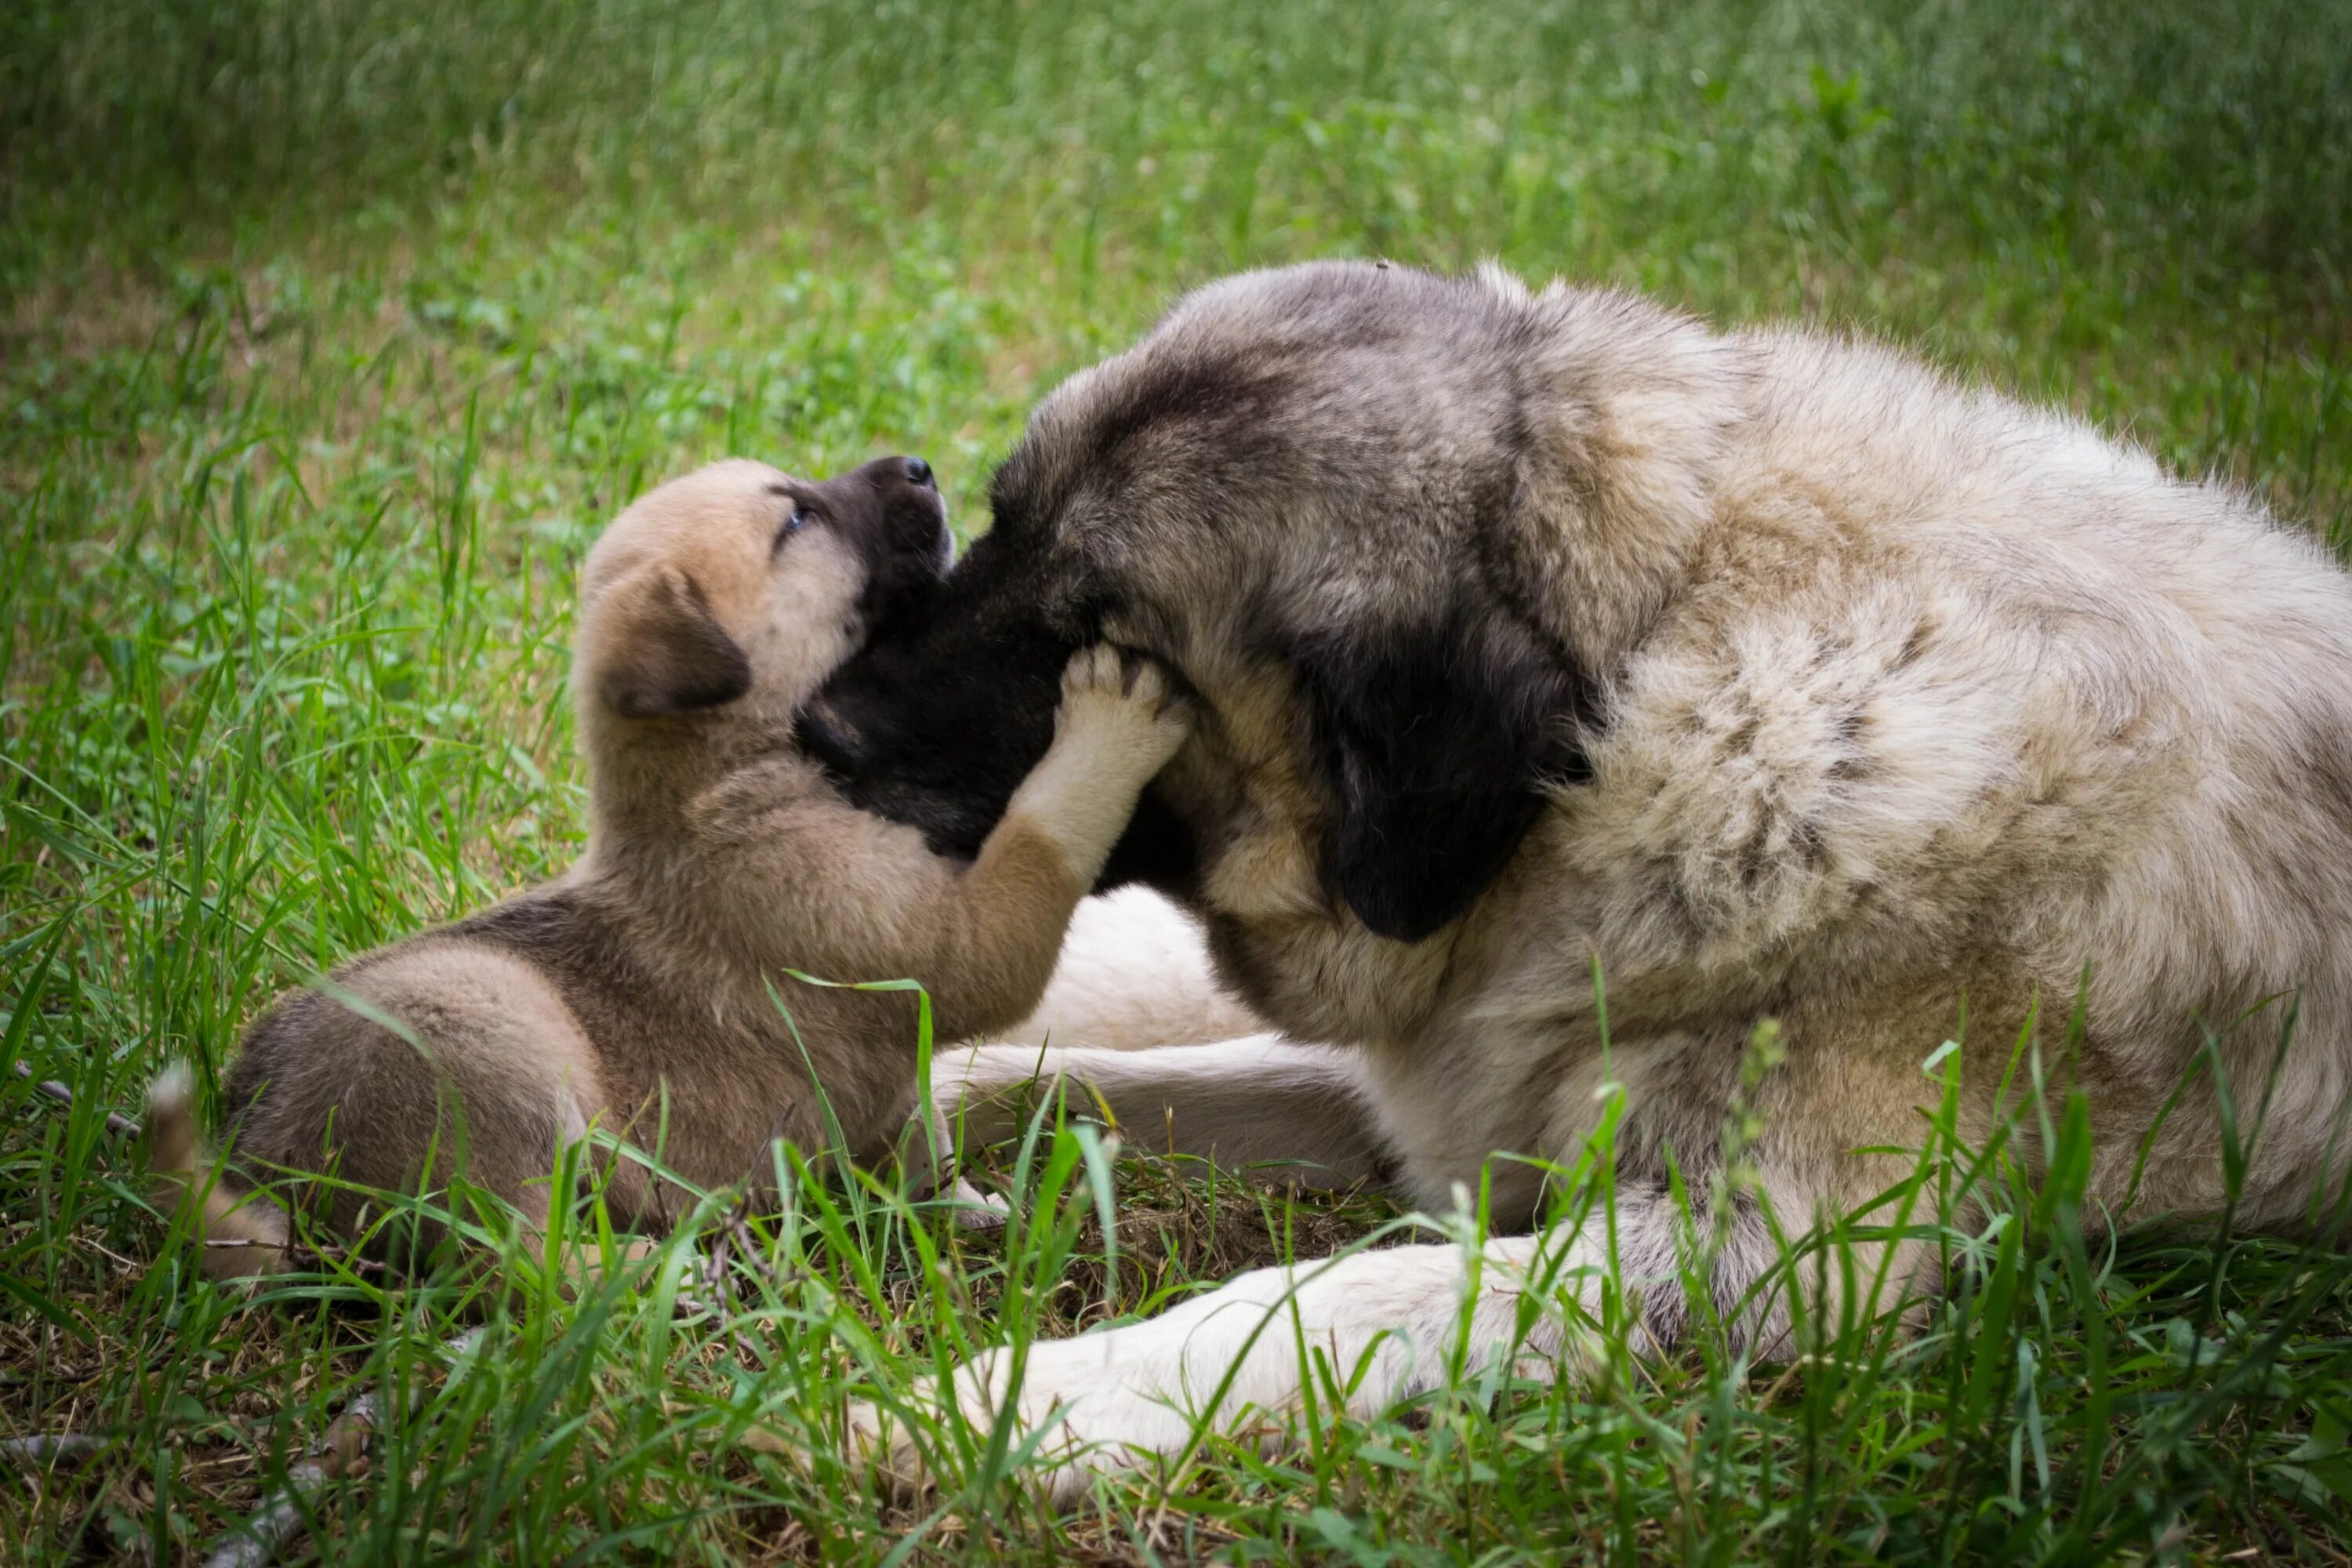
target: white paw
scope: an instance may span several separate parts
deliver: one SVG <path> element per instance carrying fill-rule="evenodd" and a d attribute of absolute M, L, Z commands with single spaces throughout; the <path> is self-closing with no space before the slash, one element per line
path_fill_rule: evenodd
<path fill-rule="evenodd" d="M 1068 1339 L 1033 1342 L 1022 1365 L 1019 1394 L 1011 1404 L 1007 1453 L 1017 1453 L 1036 1433 L 1045 1435 L 1020 1476 L 1060 1504 L 1074 1500 L 1097 1475 L 1173 1460 L 1193 1447 L 1197 1424 L 1181 1401 L 1157 1392 L 1180 1381 L 1180 1369 L 1157 1343 L 1151 1322 Z M 852 1405 L 848 1424 L 854 1454 L 901 1492 L 916 1492 L 945 1479 L 961 1479 L 967 1455 L 984 1455 L 1006 1406 L 1015 1361 L 1009 1347 L 982 1352 L 954 1373 L 955 1410 L 950 1411 L 934 1377 L 917 1381 L 905 1405 L 923 1428 L 919 1439 L 905 1419 L 870 1405 Z M 949 1428 L 959 1418 L 969 1429 L 960 1436 Z"/>
<path fill-rule="evenodd" d="M 968 1181 L 960 1177 L 955 1182 L 950 1194 L 957 1226 L 969 1232 L 991 1233 L 1003 1228 L 1011 1215 L 1011 1205 L 1003 1199 L 983 1193 Z"/>

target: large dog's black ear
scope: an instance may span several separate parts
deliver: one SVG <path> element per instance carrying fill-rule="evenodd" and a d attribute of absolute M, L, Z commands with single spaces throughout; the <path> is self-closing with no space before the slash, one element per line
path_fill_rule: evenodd
<path fill-rule="evenodd" d="M 1316 635 L 1295 650 L 1323 758 L 1341 814 L 1327 850 L 1326 875 L 1365 926 L 1378 935 L 1412 942 L 1428 937 L 1459 916 L 1500 871 L 1538 815 L 1547 783 L 1580 781 L 1588 772 L 1572 728 L 1585 692 L 1582 678 L 1520 626 L 1459 615 L 1432 627 Z"/>
<path fill-rule="evenodd" d="M 717 620 L 695 582 L 675 567 L 664 567 L 614 585 L 597 619 L 597 667 L 593 675 L 596 695 L 612 710 L 625 718 L 646 719 L 720 705 L 743 696 L 752 684 L 749 658 Z"/>

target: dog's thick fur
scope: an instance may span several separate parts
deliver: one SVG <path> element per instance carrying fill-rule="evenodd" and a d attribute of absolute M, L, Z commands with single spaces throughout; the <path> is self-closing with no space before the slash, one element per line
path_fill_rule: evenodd
<path fill-rule="evenodd" d="M 345 1183 L 406 1193 L 463 1174 L 533 1218 L 561 1148 L 597 1125 L 644 1147 L 698 1186 L 758 1178 L 778 1137 L 814 1152 L 839 1138 L 860 1158 L 889 1145 L 914 1101 L 918 1027 L 914 995 L 801 985 L 787 970 L 845 982 L 919 979 L 930 994 L 942 1042 L 1013 1023 L 1038 1005 L 1074 907 L 1097 879 L 1142 785 L 1180 742 L 1189 721 L 1157 670 L 1103 647 L 1078 654 L 1061 679 L 1055 740 L 971 863 L 935 856 L 914 831 L 847 805 L 796 742 L 795 717 L 810 694 L 866 638 L 929 606 L 951 553 L 943 512 L 925 464 L 891 458 L 821 484 L 744 460 L 718 464 L 658 488 L 632 507 L 602 537 L 584 566 L 574 683 L 593 811 L 587 853 L 564 876 L 483 913 L 353 961 L 320 988 L 290 995 L 251 1029 L 226 1086 L 234 1158 L 246 1171 L 331 1172 Z M 155 1167 L 173 1199 L 195 1192 L 205 1240 L 207 1267 L 224 1276 L 267 1270 L 287 1257 L 287 1214 L 235 1172 L 201 1172 L 184 1073 L 152 1095 Z M 658 1226 L 677 1194 L 623 1160 L 609 1188 L 630 1224 Z M 340 1189 L 329 1210 L 347 1225 L 359 1200 Z"/>
<path fill-rule="evenodd" d="M 1487 1169 L 1496 1221 L 1522 1228 L 1542 1218 L 1542 1173 L 1494 1153 L 1572 1157 L 1622 1084 L 1617 1240 L 1658 1342 L 1681 1328 L 1669 1156 L 1703 1200 L 1751 1027 L 1779 1018 L 1789 1057 L 1759 1089 L 1760 1195 L 1727 1215 L 1715 1291 L 1728 1310 L 1773 1257 L 1761 1201 L 1793 1232 L 1882 1190 L 1922 1140 L 1923 1058 L 1966 1023 L 1960 1131 L 1985 1134 L 2011 1046 L 2038 1001 L 2046 1071 L 2085 1090 L 2096 1142 L 2090 1213 L 2212 1215 L 2225 1201 L 2220 1100 L 2197 1061 L 2210 1032 L 2253 1148 L 2238 1220 L 2292 1227 L 2343 1173 L 2352 1047 L 2352 588 L 2317 546 L 2226 485 L 2184 481 L 2074 419 L 1968 387 L 1886 348 L 1783 329 L 1722 332 L 1623 293 L 1332 263 L 1232 278 L 1183 299 L 1141 344 L 1059 387 L 994 481 L 995 524 L 959 568 L 941 614 L 847 666 L 820 700 L 822 750 L 857 795 L 949 844 L 972 843 L 1043 739 L 1053 668 L 1070 647 L 1104 635 L 1156 653 L 1202 696 L 1195 735 L 1154 784 L 1115 863 L 1174 890 L 1207 919 L 1220 972 L 1289 1037 L 1194 1053 L 1046 1055 L 1045 1068 L 1088 1077 L 1124 1121 L 1233 1158 L 1307 1158 L 1444 1210 Z M 1264 1311 L 1284 1297 L 1340 1373 L 1370 1356 L 1351 1403 L 1371 1408 L 1438 1376 L 1465 1322 L 1474 1366 L 1513 1339 L 1517 1278 L 1538 1257 L 1595 1264 L 1598 1237 L 1553 1235 L 1492 1243 L 1475 1311 L 1464 1314 L 1460 1252 L 1436 1246 L 1248 1277 L 1156 1321 L 1031 1350 L 1019 1405 L 1104 1463 L 1184 1445 L 1192 1411 L 1242 1359 L 1218 1415 L 1296 1407 L 1300 1331 Z M 946 1078 L 981 1107 L 1040 1065 L 1036 1051 L 978 1051 Z M 969 1368 L 958 1392 L 975 1407 L 1005 1397 L 1005 1365 Z M 1933 1290 L 1928 1256 L 1885 1258 L 1896 1290 Z M 1786 1301 L 1744 1324 L 1769 1349 L 1787 1342 Z M 1548 1316 L 1528 1342 L 1564 1353 L 1573 1335 Z M 2272 1082 L 2284 1020 L 2293 995 L 2300 1023 Z M 2062 1026 L 2086 984 L 2079 1050 Z M 1842 1310 L 1834 1274 L 1812 1307 Z"/>

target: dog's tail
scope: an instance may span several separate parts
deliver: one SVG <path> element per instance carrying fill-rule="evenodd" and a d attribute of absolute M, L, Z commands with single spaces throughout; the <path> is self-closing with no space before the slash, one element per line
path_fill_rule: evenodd
<path fill-rule="evenodd" d="M 194 1111 L 193 1077 L 184 1063 L 167 1069 L 148 1089 L 145 1131 L 157 1206 L 167 1213 L 184 1213 L 206 1275 L 224 1279 L 278 1273 L 288 1268 L 289 1231 L 287 1214 L 265 1194 L 232 1186 L 226 1173 L 202 1161 Z"/>

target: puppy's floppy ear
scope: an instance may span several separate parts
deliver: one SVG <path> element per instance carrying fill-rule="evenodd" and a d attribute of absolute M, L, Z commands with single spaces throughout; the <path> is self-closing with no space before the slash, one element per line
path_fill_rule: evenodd
<path fill-rule="evenodd" d="M 1547 783 L 1580 781 L 1590 771 L 1570 731 L 1586 692 L 1582 676 L 1507 618 L 1458 611 L 1443 623 L 1416 629 L 1379 628 L 1310 636 L 1294 647 L 1322 755 L 1341 814 L 1326 852 L 1325 874 L 1368 930 L 1409 942 L 1426 938 L 1460 915 L 1500 871 L 1538 815 Z"/>
<path fill-rule="evenodd" d="M 611 710 L 625 718 L 644 719 L 716 706 L 739 699 L 749 690 L 752 677 L 748 657 L 718 622 L 694 581 L 674 566 L 664 566 L 617 584 L 600 621 L 601 655 L 593 679 L 596 695 Z"/>

